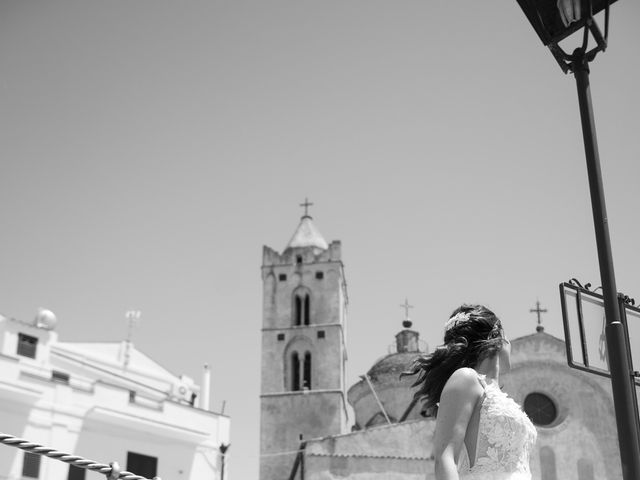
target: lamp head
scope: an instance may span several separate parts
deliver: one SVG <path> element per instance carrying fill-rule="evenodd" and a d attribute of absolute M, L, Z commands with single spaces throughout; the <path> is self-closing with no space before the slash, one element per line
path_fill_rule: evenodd
<path fill-rule="evenodd" d="M 585 26 L 588 20 L 616 1 L 617 0 L 517 0 L 529 21 L 545 46 L 551 46 L 556 45 L 562 40 Z"/>

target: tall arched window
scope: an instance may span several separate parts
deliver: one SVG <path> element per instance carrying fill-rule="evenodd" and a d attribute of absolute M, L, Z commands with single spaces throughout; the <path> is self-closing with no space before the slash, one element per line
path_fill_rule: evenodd
<path fill-rule="evenodd" d="M 578 476 L 578 480 L 594 480 L 594 472 L 593 465 L 591 461 L 585 458 L 579 459 L 577 464 Z"/>
<path fill-rule="evenodd" d="M 307 389 L 311 390 L 312 384 L 312 380 L 311 376 L 312 372 L 312 365 L 311 354 L 308 350 L 304 356 L 304 370 L 303 389 Z"/>
<path fill-rule="evenodd" d="M 300 360 L 298 352 L 294 351 L 291 355 L 291 390 L 296 391 L 300 390 Z"/>
<path fill-rule="evenodd" d="M 296 350 L 291 355 L 291 391 L 298 391 L 306 389 L 311 389 L 312 385 L 312 361 L 311 354 L 308 350 L 302 357 Z"/>
<path fill-rule="evenodd" d="M 301 287 L 294 292 L 293 299 L 293 325 L 295 326 L 310 325 L 310 295 L 308 289 Z"/>
<path fill-rule="evenodd" d="M 304 325 L 309 325 L 310 323 L 310 299 L 309 294 L 305 294 L 303 302 L 304 306 Z"/>
<path fill-rule="evenodd" d="M 294 306 L 294 324 L 299 327 L 302 323 L 302 300 L 300 296 L 299 295 L 295 295 Z"/>
<path fill-rule="evenodd" d="M 545 446 L 540 449 L 540 452 L 541 480 L 557 480 L 555 453 L 549 446 Z"/>

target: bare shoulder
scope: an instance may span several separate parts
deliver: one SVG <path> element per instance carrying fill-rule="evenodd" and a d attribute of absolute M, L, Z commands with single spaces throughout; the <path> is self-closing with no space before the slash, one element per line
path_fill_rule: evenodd
<path fill-rule="evenodd" d="M 446 383 L 442 393 L 443 395 L 448 394 L 460 395 L 473 397 L 482 394 L 483 389 L 478 380 L 478 374 L 474 369 L 465 367 L 455 370 Z"/>

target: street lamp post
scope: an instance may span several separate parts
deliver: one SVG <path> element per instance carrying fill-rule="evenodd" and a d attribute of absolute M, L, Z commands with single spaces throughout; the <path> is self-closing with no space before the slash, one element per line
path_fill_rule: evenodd
<path fill-rule="evenodd" d="M 579 103 L 597 247 L 606 321 L 605 332 L 623 476 L 623 480 L 640 480 L 640 437 L 635 416 L 633 371 L 629 362 L 627 340 L 620 316 L 606 209 L 589 82 L 589 64 L 595 57 L 597 53 L 606 49 L 608 33 L 609 7 L 615 0 L 517 0 L 544 44 L 548 47 L 565 73 L 570 72 L 575 76 Z M 557 43 L 583 28 L 583 44 L 570 55 L 566 54 Z M 605 34 L 602 36 L 593 16 L 603 10 L 605 11 Z M 594 49 L 588 50 L 589 33 L 596 40 Z"/>
<path fill-rule="evenodd" d="M 589 84 L 589 76 L 588 63 L 580 51 L 573 62 L 572 68 L 577 86 L 592 206 L 604 303 L 606 323 L 605 329 L 619 444 L 624 479 L 640 480 L 640 452 L 633 400 L 633 373 L 628 360 L 625 331 L 620 318 L 617 299 L 617 293 L 602 180 L 597 144 Z"/>

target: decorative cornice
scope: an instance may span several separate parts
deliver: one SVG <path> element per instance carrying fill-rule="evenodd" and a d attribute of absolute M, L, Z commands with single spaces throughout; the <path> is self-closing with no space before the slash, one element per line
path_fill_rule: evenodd
<path fill-rule="evenodd" d="M 395 459 L 400 460 L 423 461 L 434 461 L 434 456 L 427 457 L 413 456 L 383 455 L 357 454 L 324 453 L 311 452 L 306 451 L 305 456 L 326 457 L 358 458 L 379 459 Z"/>
<path fill-rule="evenodd" d="M 263 327 L 262 330 L 264 332 L 269 331 L 298 330 L 303 331 L 306 329 L 314 328 L 316 329 L 330 327 L 339 327 L 344 329 L 344 325 L 340 323 L 330 323 L 326 324 L 313 324 L 296 326 L 280 327 Z"/>
<path fill-rule="evenodd" d="M 271 397 L 294 396 L 304 396 L 318 394 L 323 393 L 339 393 L 344 399 L 344 391 L 337 389 L 317 389 L 313 390 L 286 391 L 282 392 L 262 393 L 260 398 Z"/>

